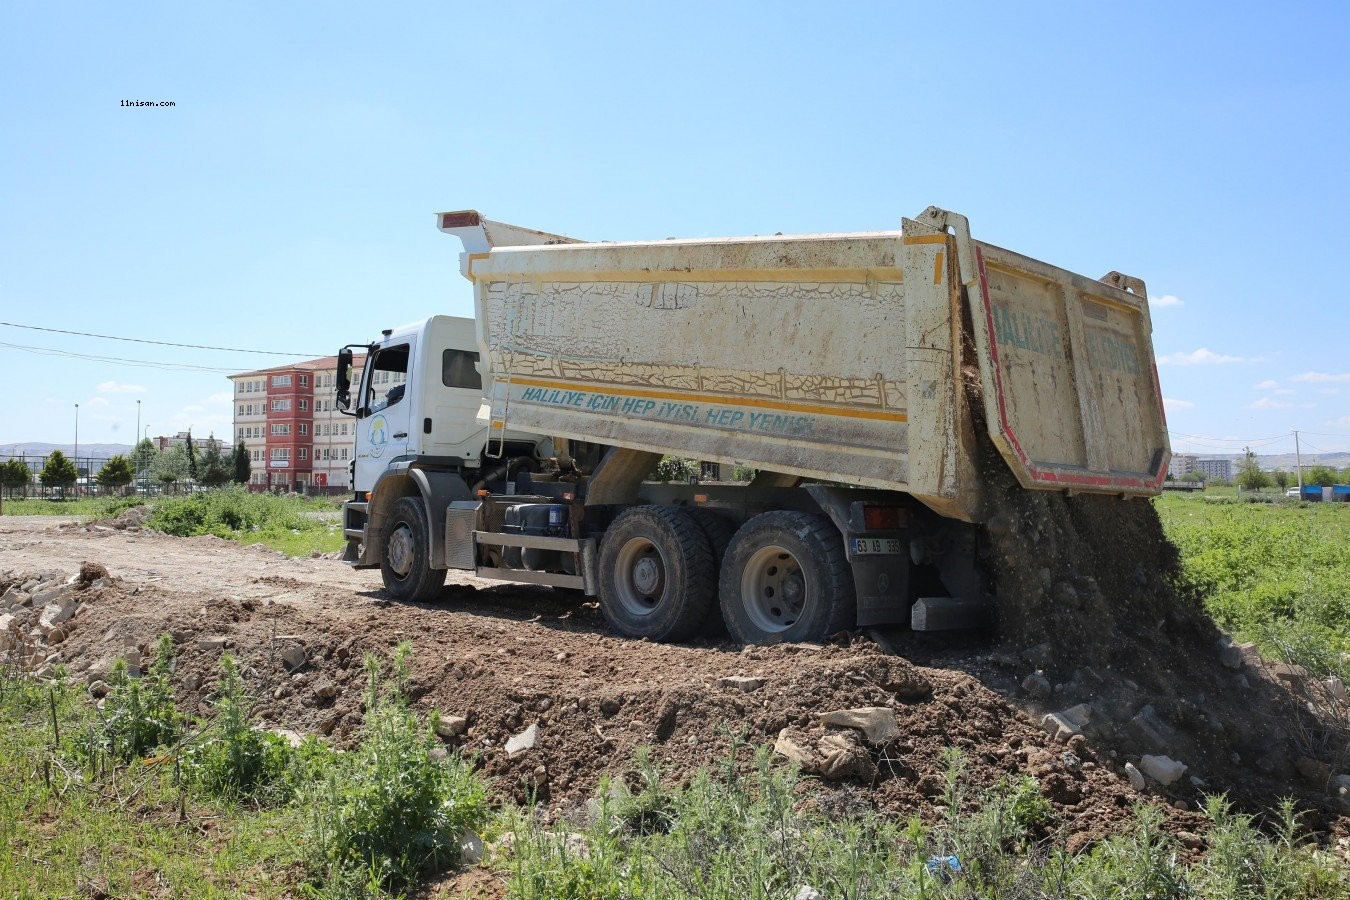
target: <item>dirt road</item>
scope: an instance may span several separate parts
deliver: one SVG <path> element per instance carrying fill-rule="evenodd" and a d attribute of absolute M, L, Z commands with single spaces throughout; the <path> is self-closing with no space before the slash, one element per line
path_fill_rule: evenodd
<path fill-rule="evenodd" d="M 83 590 L 66 638 L 52 649 L 70 669 L 89 681 L 104 674 L 118 655 L 137 652 L 147 659 L 159 634 L 171 632 L 179 655 L 175 676 L 181 705 L 206 714 L 222 648 L 236 653 L 262 722 L 350 743 L 361 723 L 362 655 L 386 655 L 402 640 L 414 646 L 412 696 L 418 708 L 467 719 L 463 731 L 446 740 L 475 755 L 500 792 L 522 801 L 533 788 L 555 816 L 592 797 L 601 774 L 630 774 L 636 749 L 648 745 L 657 764 L 677 779 L 737 751 L 741 766 L 749 765 L 753 748 L 782 740 L 805 752 L 808 766 L 822 774 L 804 788 L 824 804 L 864 804 L 930 819 L 943 784 L 943 748 L 960 748 L 976 788 L 1024 774 L 1037 778 L 1078 848 L 1108 833 L 1131 816 L 1130 806 L 1146 796 L 1165 809 L 1174 832 L 1203 832 L 1196 805 L 1203 790 L 1231 789 L 1259 800 L 1266 794 L 1232 776 L 1235 770 L 1188 758 L 1199 786 L 1184 778 L 1166 788 L 1151 780 L 1138 792 L 1125 775 L 1124 764 L 1141 758 L 1111 727 L 1052 737 L 1040 723 L 1045 713 L 1070 706 L 1095 689 L 1106 717 L 1110 692 L 1076 672 L 1045 672 L 1049 695 L 1036 698 L 1022 684 L 1038 667 L 1029 654 L 975 637 L 947 639 L 897 632 L 890 654 L 864 635 L 833 646 L 795 645 L 748 649 L 714 644 L 671 646 L 619 639 L 607 633 L 594 602 L 551 590 L 504 586 L 453 573 L 438 605 L 389 604 L 382 595 L 378 572 L 356 571 L 333 559 L 296 559 L 214 538 L 181 539 L 145 532 L 4 516 L 0 521 L 0 592 L 47 572 L 70 577 L 86 562 L 106 567 L 111 582 Z M 874 744 L 820 722 L 821 712 L 874 707 L 893 711 L 899 734 Z M 1308 800 L 1317 825 L 1337 836 L 1348 832 L 1332 806 Z M 537 725 L 535 746 L 509 755 L 503 745 Z M 292 673 L 282 659 L 298 647 L 307 661 Z M 820 739 L 843 734 L 828 755 Z"/>

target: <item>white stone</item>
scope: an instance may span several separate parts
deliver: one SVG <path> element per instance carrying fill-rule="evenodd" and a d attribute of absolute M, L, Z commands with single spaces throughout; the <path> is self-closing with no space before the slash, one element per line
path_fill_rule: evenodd
<path fill-rule="evenodd" d="M 831 711 L 819 715 L 819 719 L 823 724 L 847 727 L 861 731 L 871 745 L 879 745 L 899 736 L 900 731 L 894 710 L 888 707 L 864 707 L 852 709 Z"/>
<path fill-rule="evenodd" d="M 814 754 L 808 749 L 802 746 L 790 736 L 789 730 L 785 728 L 780 731 L 773 748 L 775 754 L 785 757 L 798 766 L 801 770 L 809 772 L 815 768 L 817 760 Z"/>
<path fill-rule="evenodd" d="M 226 649 L 228 645 L 228 638 L 221 636 L 200 637 L 197 642 L 198 649 L 205 651 L 218 651 Z"/>
<path fill-rule="evenodd" d="M 1333 675 L 1327 679 L 1326 684 L 1329 691 L 1336 700 L 1343 702 L 1347 701 L 1347 690 L 1343 680 L 1338 676 Z"/>
<path fill-rule="evenodd" d="M 470 829 L 466 829 L 458 836 L 458 842 L 461 864 L 468 866 L 476 865 L 482 861 L 484 854 L 484 844 L 480 836 Z"/>
<path fill-rule="evenodd" d="M 1143 791 L 1147 785 L 1144 776 L 1140 770 L 1132 763 L 1127 762 L 1125 766 L 1125 772 L 1131 786 L 1137 791 Z"/>
<path fill-rule="evenodd" d="M 764 679 L 756 677 L 742 676 L 726 676 L 718 679 L 718 683 L 719 687 L 737 689 L 747 693 L 757 690 L 764 685 Z"/>
<path fill-rule="evenodd" d="M 524 731 L 508 739 L 505 745 L 505 749 L 508 755 L 513 757 L 534 748 L 537 744 L 539 733 L 539 727 L 536 723 L 531 725 Z"/>
<path fill-rule="evenodd" d="M 1143 773 L 1154 779 L 1164 786 L 1170 785 L 1182 777 L 1188 768 L 1185 764 L 1166 756 L 1144 755 L 1141 760 L 1140 767 Z"/>
<path fill-rule="evenodd" d="M 810 886 L 800 886 L 792 900 L 824 900 L 824 895 L 818 890 Z"/>

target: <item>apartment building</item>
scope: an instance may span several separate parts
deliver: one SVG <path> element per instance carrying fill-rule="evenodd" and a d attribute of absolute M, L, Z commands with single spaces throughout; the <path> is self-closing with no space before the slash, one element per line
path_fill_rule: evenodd
<path fill-rule="evenodd" d="M 353 457 L 354 419 L 337 412 L 334 403 L 337 358 L 333 356 L 232 375 L 235 443 L 243 441 L 251 462 L 250 489 L 307 491 L 311 488 L 345 489 L 349 487 L 349 465 Z M 359 355 L 354 361 L 353 385 L 359 383 L 365 358 Z"/>

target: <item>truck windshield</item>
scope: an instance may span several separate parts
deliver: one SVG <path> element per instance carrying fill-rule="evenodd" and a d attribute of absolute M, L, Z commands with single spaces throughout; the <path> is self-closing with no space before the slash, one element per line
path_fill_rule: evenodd
<path fill-rule="evenodd" d="M 404 394 L 407 377 L 409 354 L 409 345 L 405 344 L 381 349 L 376 355 L 371 366 L 363 405 L 372 413 L 393 405 L 400 401 Z"/>

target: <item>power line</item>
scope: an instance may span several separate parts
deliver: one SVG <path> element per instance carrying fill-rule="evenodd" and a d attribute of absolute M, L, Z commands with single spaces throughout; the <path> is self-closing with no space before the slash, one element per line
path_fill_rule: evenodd
<path fill-rule="evenodd" d="M 264 355 L 273 355 L 293 357 L 318 357 L 326 354 L 291 353 L 276 351 L 265 351 L 170 342 L 74 331 L 4 322 L 0 322 L 0 325 L 22 329 L 129 342 L 194 349 L 198 349 Z"/>
<path fill-rule="evenodd" d="M 159 369 L 170 371 L 193 371 L 226 374 L 233 374 L 235 370 L 230 368 L 212 367 L 189 364 L 171 363 L 82 354 L 69 351 L 0 342 L 0 348 L 8 348 L 36 354 L 76 358 L 94 361 Z"/>

